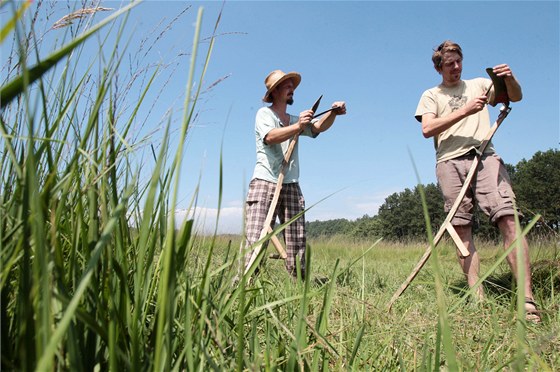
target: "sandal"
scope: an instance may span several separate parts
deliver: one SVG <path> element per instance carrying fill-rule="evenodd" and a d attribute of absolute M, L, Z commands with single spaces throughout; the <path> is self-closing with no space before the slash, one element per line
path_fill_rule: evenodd
<path fill-rule="evenodd" d="M 527 298 L 526 297 L 525 302 L 526 320 L 535 323 L 539 323 L 541 322 L 540 311 L 539 311 L 537 306 L 533 299 Z M 529 306 L 531 308 L 528 308 L 528 304 Z"/>

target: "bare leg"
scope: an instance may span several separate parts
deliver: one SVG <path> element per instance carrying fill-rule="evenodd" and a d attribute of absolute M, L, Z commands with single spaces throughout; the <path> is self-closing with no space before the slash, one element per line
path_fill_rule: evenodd
<path fill-rule="evenodd" d="M 512 244 L 516 237 L 516 229 L 514 216 L 504 216 L 498 220 L 498 226 L 502 235 L 504 243 L 504 248 L 508 248 Z M 521 238 L 522 250 L 523 268 L 525 272 L 525 282 L 524 280 L 525 297 L 531 300 L 533 300 L 531 273 L 528 244 L 525 238 Z M 508 262 L 516 279 L 518 278 L 517 265 L 517 252 L 515 248 L 507 257 Z M 527 310 L 534 310 L 534 305 L 529 304 Z"/>
<path fill-rule="evenodd" d="M 475 285 L 479 278 L 480 262 L 480 258 L 476 250 L 472 236 L 472 228 L 470 225 L 464 226 L 459 226 L 453 226 L 466 248 L 470 254 L 468 257 L 462 257 L 458 255 L 460 265 L 465 275 L 468 284 L 471 288 Z M 480 300 L 484 298 L 484 294 L 482 286 L 479 286 L 475 293 L 475 297 Z"/>

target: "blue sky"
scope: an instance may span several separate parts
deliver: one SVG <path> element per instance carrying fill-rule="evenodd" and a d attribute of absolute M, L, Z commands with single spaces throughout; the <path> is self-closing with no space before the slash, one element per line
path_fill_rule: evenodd
<path fill-rule="evenodd" d="M 463 79 L 485 76 L 485 68 L 507 62 L 522 85 L 525 99 L 512 105 L 512 110 L 494 137 L 495 148 L 507 163 L 514 164 L 536 152 L 560 147 L 559 101 L 559 1 L 233 1 L 223 2 L 147 1 L 133 9 L 127 24 L 134 36 L 128 51 L 140 40 L 162 34 L 142 62 L 163 62 L 174 76 L 163 85 L 149 114 L 155 123 L 171 109 L 178 121 L 186 83 L 190 51 L 197 8 L 204 7 L 203 37 L 210 36 L 219 11 L 223 8 L 216 41 L 205 81 L 206 87 L 220 81 L 203 95 L 198 106 L 199 114 L 188 137 L 181 183 L 180 209 L 187 208 L 198 184 L 198 223 L 212 230 L 218 204 L 220 150 L 223 154 L 224 180 L 219 232 L 241 233 L 243 202 L 255 162 L 254 119 L 257 110 L 263 106 L 264 79 L 271 70 L 298 71 L 303 80 L 296 91 L 292 114 L 308 109 L 319 96 L 324 95 L 320 109 L 327 109 L 334 100 L 345 100 L 348 114 L 338 118 L 334 126 L 314 140 L 307 138 L 300 139 L 301 185 L 309 210 L 305 217 L 309 221 L 345 218 L 352 220 L 366 215 L 373 216 L 386 197 L 418 184 L 410 156 L 414 159 L 422 184 L 435 182 L 435 158 L 432 139 L 424 139 L 413 115 L 422 92 L 441 81 L 431 63 L 432 49 L 447 38 L 462 44 L 464 55 Z M 119 2 L 101 2 L 101 6 L 119 8 Z M 164 26 L 177 16 L 171 27 L 163 33 Z M 498 109 L 491 109 L 492 122 L 497 118 Z M 153 130 L 150 126 L 151 118 L 144 129 Z M 106 14 L 98 14 L 96 19 L 102 19 Z"/>

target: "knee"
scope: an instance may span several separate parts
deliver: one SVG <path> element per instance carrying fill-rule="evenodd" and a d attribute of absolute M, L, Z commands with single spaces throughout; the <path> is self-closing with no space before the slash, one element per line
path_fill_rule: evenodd
<path fill-rule="evenodd" d="M 515 232 L 516 228 L 516 225 L 515 221 L 514 216 L 510 215 L 506 215 L 499 218 L 497 222 L 497 225 L 502 233 Z"/>
<path fill-rule="evenodd" d="M 465 238 L 469 238 L 472 234 L 472 226 L 470 225 L 453 225 L 453 227 L 457 233 L 462 239 Z"/>

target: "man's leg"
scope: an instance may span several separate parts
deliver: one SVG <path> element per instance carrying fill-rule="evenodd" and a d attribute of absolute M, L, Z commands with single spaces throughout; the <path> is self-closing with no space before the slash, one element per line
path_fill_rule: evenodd
<path fill-rule="evenodd" d="M 245 212 L 246 216 L 245 229 L 245 243 L 243 248 L 245 251 L 245 263 L 244 267 L 246 267 L 250 261 L 252 253 L 251 247 L 259 240 L 267 214 L 271 204 L 272 197 L 275 187 L 274 183 L 256 179 L 251 181 L 247 198 Z M 261 249 L 266 249 L 266 245 L 265 243 Z"/>
<path fill-rule="evenodd" d="M 481 208 L 490 218 L 491 222 L 497 225 L 502 235 L 505 249 L 513 243 L 516 238 L 516 228 L 514 214 L 516 212 L 514 203 L 515 195 L 512 189 L 510 177 L 502 160 L 498 155 L 494 154 L 483 158 L 483 166 L 480 171 L 477 186 L 477 199 Z M 522 246 L 522 266 L 525 273 L 524 287 L 527 316 L 527 320 L 540 321 L 533 298 L 530 263 L 527 240 L 523 237 L 520 242 Z M 517 250 L 515 249 L 508 255 L 507 259 L 515 278 L 518 278 L 518 274 Z"/>
<path fill-rule="evenodd" d="M 453 226 L 466 248 L 470 254 L 468 257 L 463 257 L 458 254 L 459 262 L 468 283 L 469 287 L 473 287 L 479 279 L 480 262 L 480 258 L 474 244 L 471 225 L 456 225 L 458 226 Z M 478 299 L 483 299 L 484 297 L 483 287 L 479 286 L 475 292 L 475 297 Z"/>
<path fill-rule="evenodd" d="M 305 224 L 304 216 L 303 215 L 286 227 L 285 234 L 287 257 L 285 264 L 288 272 L 295 277 L 297 276 L 297 261 L 299 261 L 301 269 L 301 274 L 302 280 L 305 276 L 305 251 L 306 247 Z M 283 186 L 284 198 L 284 203 L 281 212 L 279 212 L 281 223 L 289 220 L 305 209 L 305 202 L 300 188 L 298 184 L 289 184 Z"/>
<path fill-rule="evenodd" d="M 504 216 L 499 219 L 497 223 L 502 235 L 505 250 L 513 243 L 517 236 L 514 216 Z M 528 243 L 524 237 L 521 238 L 522 251 L 523 269 L 525 272 L 525 280 L 523 284 L 525 291 L 525 297 L 533 300 L 531 273 Z M 515 248 L 507 257 L 508 262 L 515 277 L 518 278 L 517 250 Z"/>
<path fill-rule="evenodd" d="M 458 255 L 459 262 L 469 286 L 472 288 L 479 278 L 480 258 L 475 247 L 472 235 L 472 215 L 474 207 L 473 201 L 472 188 L 469 188 L 464 196 L 458 209 L 451 221 L 453 227 L 459 236 L 465 247 L 471 254 L 467 257 L 462 257 Z M 445 204 L 445 212 L 449 212 L 459 195 L 474 160 L 474 156 L 464 156 L 454 159 L 438 163 L 436 167 L 436 173 L 443 196 Z M 474 295 L 478 299 L 482 299 L 484 295 L 482 286 L 479 286 Z"/>

